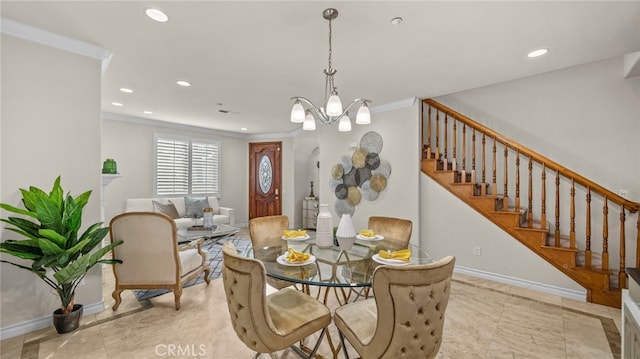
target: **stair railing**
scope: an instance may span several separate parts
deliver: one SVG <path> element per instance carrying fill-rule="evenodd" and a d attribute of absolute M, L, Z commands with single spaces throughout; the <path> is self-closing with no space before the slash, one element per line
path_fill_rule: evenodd
<path fill-rule="evenodd" d="M 635 231 L 635 249 L 628 256 L 635 256 L 635 266 L 640 268 L 640 218 L 637 214 L 640 209 L 640 204 L 624 198 L 589 179 L 457 112 L 431 99 L 424 99 L 422 103 L 422 159 L 436 159 L 437 169 L 454 171 L 455 182 L 474 184 L 472 196 L 496 196 L 496 211 L 526 211 L 526 218 L 520 226 L 549 230 L 553 227 L 552 238 L 546 245 L 582 250 L 584 255 L 581 265 L 587 268 L 599 268 L 604 271 L 613 270 L 618 283 L 618 288 L 626 288 L 626 233 L 634 231 L 626 221 L 627 213 L 638 216 Z M 618 234 L 619 242 L 611 247 L 618 247 L 619 253 L 612 256 L 619 260 L 618 266 L 610 266 L 610 233 Z M 521 158 L 526 162 L 526 206 L 521 208 Z M 552 196 L 554 203 L 554 220 L 553 225 L 547 223 L 547 203 Z M 547 193 L 547 175 L 555 176 L 553 194 Z M 619 216 L 618 224 L 610 227 L 609 212 L 617 212 Z M 602 231 L 602 237 L 593 238 L 593 226 Z M 601 252 L 593 251 L 592 246 L 596 243 L 601 244 Z M 592 207 L 600 203 L 601 211 L 592 212 Z M 584 195 L 584 201 L 577 199 L 576 191 Z M 577 219 L 584 226 L 582 230 L 577 230 Z M 600 263 L 595 263 L 593 258 L 599 254 Z M 470 157 L 470 172 L 467 168 L 467 157 Z M 502 193 L 497 192 L 502 181 Z M 481 154 L 476 159 L 476 150 Z M 479 177 L 475 171 L 480 168 Z"/>

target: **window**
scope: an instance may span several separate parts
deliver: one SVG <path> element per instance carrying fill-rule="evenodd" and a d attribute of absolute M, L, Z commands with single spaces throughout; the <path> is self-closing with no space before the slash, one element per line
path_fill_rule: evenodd
<path fill-rule="evenodd" d="M 155 195 L 160 196 L 183 195 L 198 195 L 219 196 L 220 190 L 219 175 L 220 141 L 199 139 L 158 134 L 154 134 L 154 157 L 155 161 L 154 172 L 155 183 L 154 188 Z"/>

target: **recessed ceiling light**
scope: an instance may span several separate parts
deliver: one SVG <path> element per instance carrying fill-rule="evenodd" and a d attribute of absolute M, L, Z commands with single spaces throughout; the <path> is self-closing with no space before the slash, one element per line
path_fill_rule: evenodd
<path fill-rule="evenodd" d="M 246 127 L 242 127 L 241 130 L 242 131 L 247 131 L 247 128 Z"/>
<path fill-rule="evenodd" d="M 542 48 L 530 52 L 527 56 L 530 58 L 533 58 L 538 57 L 544 55 L 548 52 L 548 49 L 544 48 Z"/>
<path fill-rule="evenodd" d="M 153 112 L 151 111 L 145 111 L 142 113 L 150 115 L 151 114 L 153 114 Z"/>
<path fill-rule="evenodd" d="M 152 8 L 147 8 L 149 9 L 145 9 L 145 13 L 149 18 L 158 22 L 167 22 L 168 20 L 168 16 L 162 11 L 158 9 Z"/>
<path fill-rule="evenodd" d="M 401 17 L 393 17 L 395 18 L 391 19 L 391 24 L 394 25 L 399 25 L 403 20 L 403 18 Z"/>
<path fill-rule="evenodd" d="M 124 93 L 131 93 L 134 91 L 128 88 L 120 88 L 120 91 Z"/>
<path fill-rule="evenodd" d="M 114 106 L 121 107 L 124 105 L 122 103 L 114 102 L 112 102 L 113 107 Z"/>
<path fill-rule="evenodd" d="M 188 87 L 192 85 L 188 82 L 183 80 L 180 80 L 176 82 L 179 85 L 184 87 Z"/>

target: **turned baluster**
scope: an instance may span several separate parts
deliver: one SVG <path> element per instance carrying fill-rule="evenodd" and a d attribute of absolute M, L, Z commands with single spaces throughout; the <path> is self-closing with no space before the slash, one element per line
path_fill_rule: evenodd
<path fill-rule="evenodd" d="M 555 234 L 554 232 L 555 246 L 560 248 L 560 191 L 559 186 L 560 188 L 560 181 L 559 172 L 560 171 L 556 170 L 556 179 L 555 184 L 556 188 L 555 197 Z"/>
<path fill-rule="evenodd" d="M 532 185 L 533 187 L 532 171 L 533 167 L 532 160 L 531 156 L 529 157 L 528 170 L 528 214 L 527 218 L 528 224 L 528 228 L 532 228 L 533 226 L 533 202 L 532 204 L 533 196 L 533 192 Z"/>
<path fill-rule="evenodd" d="M 457 122 L 454 117 L 453 125 L 453 129 L 452 148 L 452 169 L 453 171 L 457 171 Z"/>
<path fill-rule="evenodd" d="M 620 217 L 620 264 L 618 276 L 619 283 L 617 287 L 621 289 L 626 287 L 626 283 L 625 260 L 626 253 L 625 240 L 625 210 L 624 206 L 621 206 Z"/>
<path fill-rule="evenodd" d="M 436 122 L 435 139 L 435 143 L 436 149 L 435 147 L 436 170 L 438 170 L 438 163 L 440 160 L 440 151 L 439 136 L 440 132 L 439 125 L 439 115 L 440 111 L 436 111 Z"/>
<path fill-rule="evenodd" d="M 503 198 L 503 210 L 508 211 L 508 148 L 506 144 L 505 143 L 504 152 L 504 177 Z"/>
<path fill-rule="evenodd" d="M 493 141 L 493 147 L 492 178 L 492 184 L 491 191 L 492 195 L 497 196 L 497 154 L 496 139 L 494 136 Z"/>
<path fill-rule="evenodd" d="M 472 151 L 471 156 L 472 154 L 472 164 L 471 177 L 471 181 L 475 186 L 476 180 L 476 141 L 475 128 L 473 128 L 472 137 Z"/>
<path fill-rule="evenodd" d="M 427 129 L 427 141 L 426 145 L 427 155 L 430 160 L 431 156 L 431 134 L 432 136 L 431 129 L 432 124 L 431 119 L 431 106 L 429 106 L 428 109 L 428 116 L 427 122 L 428 120 Z"/>
<path fill-rule="evenodd" d="M 545 230 L 547 229 L 546 210 L 546 164 L 543 163 L 541 178 L 541 187 L 542 185 L 541 192 L 541 229 Z"/>
<path fill-rule="evenodd" d="M 462 169 L 461 173 L 462 177 L 462 182 L 464 183 L 468 182 L 466 180 L 466 124 L 463 123 L 462 134 Z"/>
<path fill-rule="evenodd" d="M 444 126 L 444 162 L 445 170 L 449 170 L 448 147 L 448 114 L 445 113 Z"/>
<path fill-rule="evenodd" d="M 586 239 L 585 262 L 585 267 L 589 268 L 591 265 L 592 254 L 591 247 L 591 188 L 587 186 L 586 205 Z"/>
<path fill-rule="evenodd" d="M 571 183 L 570 198 L 571 196 L 570 207 L 570 248 L 574 249 L 576 248 L 576 244 L 575 221 L 575 185 L 574 180 L 572 177 Z"/>
<path fill-rule="evenodd" d="M 482 138 L 482 157 L 481 162 L 482 160 L 481 175 L 481 195 L 486 195 L 486 136 L 484 132 L 483 131 Z"/>
<path fill-rule="evenodd" d="M 516 177 L 515 182 L 516 180 L 515 187 L 515 211 L 518 212 L 520 211 L 520 172 L 519 168 L 520 164 L 519 150 L 517 150 L 516 153 L 516 174 L 515 172 Z"/>
<path fill-rule="evenodd" d="M 603 217 L 603 242 L 602 265 L 602 270 L 607 271 L 609 267 L 608 239 L 608 199 L 606 195 L 604 196 Z"/>

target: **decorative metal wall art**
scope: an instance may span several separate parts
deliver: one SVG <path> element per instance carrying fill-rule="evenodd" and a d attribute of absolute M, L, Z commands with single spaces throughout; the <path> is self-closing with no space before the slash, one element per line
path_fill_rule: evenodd
<path fill-rule="evenodd" d="M 331 177 L 329 181 L 329 186 L 336 196 L 335 211 L 340 216 L 346 214 L 353 215 L 355 208 L 362 200 L 373 201 L 377 199 L 380 193 L 386 188 L 388 179 L 391 173 L 391 167 L 389 162 L 380 158 L 383 145 L 382 137 L 376 131 L 371 131 L 364 134 L 360 141 L 359 146 L 351 156 L 342 156 L 339 162 L 331 167 Z"/>

